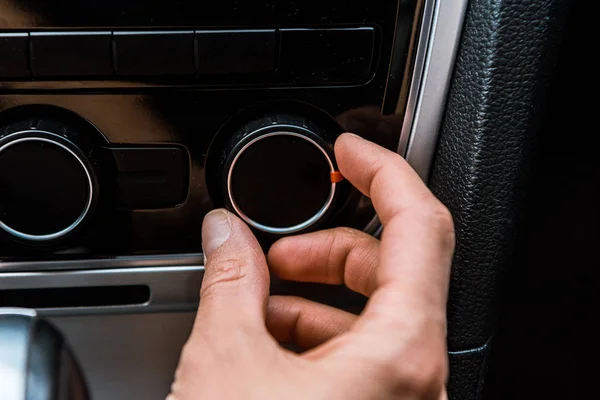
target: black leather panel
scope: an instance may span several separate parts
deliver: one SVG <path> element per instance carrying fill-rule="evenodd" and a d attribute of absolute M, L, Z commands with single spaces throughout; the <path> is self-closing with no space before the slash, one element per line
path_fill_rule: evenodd
<path fill-rule="evenodd" d="M 489 346 L 487 344 L 479 348 L 471 350 L 453 353 L 449 353 L 449 358 L 450 376 L 447 388 L 449 400 L 477 400 L 480 396 L 482 392 L 484 379 L 486 371 L 486 364 L 489 354 Z"/>
<path fill-rule="evenodd" d="M 453 267 L 448 312 L 448 343 L 450 351 L 458 351 L 482 346 L 493 333 L 496 316 L 495 299 L 499 274 L 509 265 L 518 213 L 526 191 L 528 165 L 532 154 L 533 141 L 543 109 L 547 86 L 552 74 L 556 50 L 559 44 L 560 29 L 569 0 L 472 0 L 469 7 L 430 183 L 433 192 L 448 206 L 454 217 L 457 235 L 457 248 Z M 454 376 L 461 372 L 459 367 L 453 372 L 454 389 L 464 380 Z"/>

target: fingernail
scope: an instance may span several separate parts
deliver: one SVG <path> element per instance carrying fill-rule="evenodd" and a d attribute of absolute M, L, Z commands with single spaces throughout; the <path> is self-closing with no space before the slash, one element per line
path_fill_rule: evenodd
<path fill-rule="evenodd" d="M 205 216 L 202 229 L 202 244 L 205 257 L 210 257 L 212 253 L 222 245 L 230 238 L 231 226 L 230 220 L 227 214 L 224 210 L 219 209 L 212 211 Z"/>
<path fill-rule="evenodd" d="M 352 136 L 352 137 L 361 138 L 359 135 L 349 132 L 346 132 L 345 135 Z"/>

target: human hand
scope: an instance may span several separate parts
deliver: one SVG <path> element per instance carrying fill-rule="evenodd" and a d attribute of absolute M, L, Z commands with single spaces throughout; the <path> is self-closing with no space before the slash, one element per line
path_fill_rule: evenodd
<path fill-rule="evenodd" d="M 283 279 L 344 285 L 371 298 L 360 316 L 296 297 L 269 296 L 269 273 L 265 257 L 252 233 L 242 221 L 224 210 L 213 211 L 206 217 L 203 227 L 203 244 L 207 259 L 206 270 L 201 291 L 201 300 L 193 330 L 183 350 L 168 400 L 231 399 L 292 399 L 365 400 L 386 399 L 437 400 L 446 399 L 445 383 L 447 374 L 446 329 L 446 305 L 450 267 L 454 246 L 454 231 L 450 213 L 431 193 L 418 176 L 400 156 L 356 136 L 344 134 L 336 142 L 335 151 L 341 173 L 363 193 L 371 198 L 384 227 L 381 241 L 355 230 L 339 228 L 282 239 L 273 245 L 268 254 L 268 263 L 272 271 Z M 291 340 L 307 350 L 300 355 L 284 350 L 278 343 Z"/>

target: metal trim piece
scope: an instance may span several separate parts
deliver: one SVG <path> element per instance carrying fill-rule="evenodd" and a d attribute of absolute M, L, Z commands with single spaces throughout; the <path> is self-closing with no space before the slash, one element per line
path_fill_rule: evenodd
<path fill-rule="evenodd" d="M 451 1 L 431 0 L 426 2 L 425 11 L 431 13 L 429 25 L 423 24 L 417 52 L 422 47 L 426 48 L 426 52 L 415 62 L 415 72 L 419 71 L 419 85 L 413 80 L 409 97 L 409 107 L 413 116 L 406 119 L 402 133 L 406 139 L 400 141 L 401 144 L 408 140 L 405 152 L 405 158 L 421 177 L 424 181 L 428 181 L 430 169 L 434 154 L 445 109 L 449 89 L 468 5 L 468 0 L 457 0 Z M 399 148 L 399 153 L 402 154 L 404 149 Z M 412 103 L 410 99 L 412 93 Z"/>
<path fill-rule="evenodd" d="M 401 154 L 426 183 L 428 180 L 441 125 L 461 34 L 469 0 L 444 1 L 440 0 L 425 0 L 422 22 L 416 50 L 413 73 L 404 114 L 404 119 L 397 150 L 397 154 Z M 377 214 L 363 230 L 378 238 L 381 234 L 382 227 Z"/>
<path fill-rule="evenodd" d="M 78 259 L 68 260 L 4 261 L 0 260 L 0 283 L 3 272 L 49 271 L 54 270 L 79 270 L 133 268 L 165 267 L 174 266 L 196 265 L 200 266 L 203 265 L 203 255 L 200 253 L 190 254 L 155 255 L 137 256 L 130 256 L 103 258 L 82 260 Z"/>
<path fill-rule="evenodd" d="M 37 318 L 37 313 L 34 309 L 20 308 L 7 307 L 4 307 L 0 308 L 0 316 L 5 315 L 17 315 L 35 318 L 36 316 Z"/>
<path fill-rule="evenodd" d="M 258 137 L 245 144 L 239 152 L 235 156 L 229 168 L 227 178 L 227 190 L 230 202 L 238 215 L 247 223 L 255 228 L 271 234 L 289 234 L 298 232 L 311 226 L 315 223 L 327 212 L 331 205 L 335 196 L 336 183 L 332 182 L 329 195 L 324 205 L 311 217 L 302 223 L 289 227 L 282 228 L 265 225 L 253 220 L 242 211 L 236 202 L 232 193 L 232 178 L 233 170 L 239 158 L 249 147 L 263 139 L 276 136 L 293 136 L 307 141 L 317 148 L 324 156 L 330 167 L 330 171 L 332 174 L 335 170 L 333 162 L 325 150 L 314 140 L 304 135 L 298 133 L 285 131 L 275 131 L 277 132 L 268 133 Z M 266 129 L 286 129 L 288 125 L 276 125 L 259 129 L 250 134 L 256 134 Z M 292 127 L 295 129 L 306 129 L 299 127 Z M 307 132 L 313 133 L 307 130 Z"/>
<path fill-rule="evenodd" d="M 404 110 L 404 119 L 397 149 L 398 154 L 404 155 L 408 146 L 408 143 L 414 121 L 416 108 L 420 93 L 421 83 L 424 73 L 426 61 L 429 54 L 429 46 L 432 27 L 436 7 L 439 1 L 434 0 L 432 1 L 426 1 L 423 7 L 422 21 L 417 42 L 418 42 L 414 58 L 414 66 L 412 76 L 410 82 L 410 87 L 406 102 L 406 106 Z"/>
<path fill-rule="evenodd" d="M 0 33 L 0 38 L 19 37 L 28 37 L 29 35 L 28 33 L 10 32 L 4 32 Z"/>
<path fill-rule="evenodd" d="M 112 35 L 112 31 L 60 31 L 58 32 L 30 32 L 29 35 L 33 37 L 49 37 L 70 36 L 108 36 Z"/>
<path fill-rule="evenodd" d="M 22 318 L 29 317 L 35 318 L 35 315 L 27 315 L 20 310 L 10 309 L 5 309 L 0 314 L 0 398 L 4 400 L 20 400 L 25 399 L 26 393 L 29 350 L 32 335 L 33 321 L 31 318 Z M 8 323 L 1 323 L 9 319 Z"/>
<path fill-rule="evenodd" d="M 174 266 L 172 267 L 137 268 L 98 270 L 68 271 L 40 272 L 24 272 L 2 273 L 0 277 L 0 290 L 50 288 L 64 288 L 98 286 L 114 286 L 145 285 L 149 287 L 151 293 L 150 300 L 144 304 L 119 306 L 47 308 L 36 309 L 37 315 L 44 317 L 49 316 L 63 316 L 113 314 L 118 314 L 195 311 L 199 300 L 199 291 L 204 273 L 204 266 Z"/>
<path fill-rule="evenodd" d="M 452 356 L 453 355 L 460 355 L 478 353 L 488 350 L 492 339 L 490 337 L 484 344 L 478 347 L 464 350 L 454 351 L 448 351 L 448 354 Z"/>
<path fill-rule="evenodd" d="M 89 171 L 81 157 L 68 147 L 57 141 L 42 137 L 25 137 L 19 139 L 13 140 L 0 146 L 0 155 L 8 148 L 14 145 L 25 142 L 45 142 L 59 147 L 66 151 L 75 158 L 84 170 L 88 183 L 88 197 L 83 211 L 75 221 L 65 228 L 59 231 L 50 234 L 40 235 L 34 235 L 21 232 L 9 226 L 0 219 L 0 228 L 9 234 L 23 240 L 34 241 L 38 242 L 54 240 L 59 238 L 73 231 L 86 217 L 91 207 L 94 191 L 92 178 Z M 17 132 L 7 136 L 7 138 L 14 135 L 27 134 L 31 133 L 58 136 L 52 133 L 35 129 Z"/>
<path fill-rule="evenodd" d="M 195 30 L 168 30 L 152 31 L 144 30 L 142 31 L 114 31 L 112 32 L 114 36 L 123 36 L 146 35 L 177 35 L 186 34 L 184 35 L 194 34 Z"/>

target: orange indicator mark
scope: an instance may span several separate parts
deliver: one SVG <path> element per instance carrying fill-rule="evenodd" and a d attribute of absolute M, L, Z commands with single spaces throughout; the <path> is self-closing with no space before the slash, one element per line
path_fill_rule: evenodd
<path fill-rule="evenodd" d="M 338 183 L 344 180 L 344 178 L 340 171 L 333 171 L 335 172 L 331 172 L 330 175 L 331 183 Z"/>

